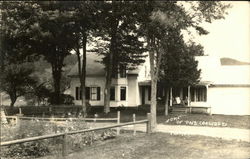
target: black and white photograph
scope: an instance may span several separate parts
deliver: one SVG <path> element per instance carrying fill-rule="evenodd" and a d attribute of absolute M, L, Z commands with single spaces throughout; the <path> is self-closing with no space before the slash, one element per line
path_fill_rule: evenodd
<path fill-rule="evenodd" d="M 250 2 L 246 1 L 166 1 L 156 0 L 134 1 L 111 0 L 97 1 L 84 0 L 74 1 L 7 1 L 0 1 L 0 159 L 7 159 L 250 159 Z"/>

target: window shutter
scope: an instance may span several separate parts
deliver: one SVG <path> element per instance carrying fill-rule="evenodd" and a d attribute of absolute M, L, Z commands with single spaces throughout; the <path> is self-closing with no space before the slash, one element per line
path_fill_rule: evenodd
<path fill-rule="evenodd" d="M 148 101 L 152 100 L 151 99 L 151 87 L 148 87 Z"/>
<path fill-rule="evenodd" d="M 78 96 L 79 88 L 80 87 L 76 87 L 75 92 L 75 99 L 78 100 L 79 100 L 79 94 Z"/>
<path fill-rule="evenodd" d="M 97 100 L 100 100 L 100 87 L 97 87 Z"/>
<path fill-rule="evenodd" d="M 85 97 L 88 101 L 90 98 L 90 87 L 85 87 Z"/>
<path fill-rule="evenodd" d="M 83 89 L 79 88 L 80 92 L 79 95 L 79 99 L 82 100 L 82 90 Z"/>
<path fill-rule="evenodd" d="M 115 87 L 111 87 L 110 90 L 110 100 L 115 100 Z"/>

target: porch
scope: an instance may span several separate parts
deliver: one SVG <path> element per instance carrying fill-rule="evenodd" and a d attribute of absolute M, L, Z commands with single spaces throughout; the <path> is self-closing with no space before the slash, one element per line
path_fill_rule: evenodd
<path fill-rule="evenodd" d="M 211 107 L 208 101 L 207 93 L 208 91 L 208 84 L 198 84 L 200 85 L 196 85 L 185 87 L 170 87 L 166 88 L 159 86 L 157 90 L 157 98 L 158 102 L 162 105 L 166 105 L 166 107 L 174 112 L 196 113 L 206 113 L 211 115 Z M 145 84 L 144 82 L 142 86 L 142 83 L 139 88 L 141 103 L 142 105 L 146 104 L 150 104 L 151 97 L 151 88 L 149 83 Z"/>
<path fill-rule="evenodd" d="M 204 85 L 200 84 L 201 85 L 196 85 L 185 87 L 172 87 L 167 89 L 168 92 L 167 93 L 168 103 L 171 108 L 172 106 L 172 111 L 175 112 L 195 113 L 206 113 L 211 115 L 211 107 L 209 104 L 207 99 L 208 85 Z"/>

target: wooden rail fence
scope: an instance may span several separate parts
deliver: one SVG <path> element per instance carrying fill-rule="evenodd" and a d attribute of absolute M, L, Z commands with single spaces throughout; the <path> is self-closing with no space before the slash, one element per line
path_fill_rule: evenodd
<path fill-rule="evenodd" d="M 58 137 L 62 137 L 63 140 L 62 145 L 62 156 L 66 157 L 65 156 L 67 155 L 67 147 L 66 143 L 67 139 L 67 136 L 70 135 L 78 134 L 88 132 L 102 130 L 114 128 L 119 128 L 124 126 L 140 124 L 145 123 L 146 125 L 146 131 L 147 133 L 151 133 L 151 124 L 150 113 L 147 114 L 147 119 L 138 121 L 135 121 L 135 118 L 133 114 L 133 122 L 121 123 L 116 124 L 114 125 L 101 127 L 88 129 L 80 130 L 76 131 L 72 131 L 64 133 L 59 133 L 46 135 L 33 137 L 21 139 L 9 141 L 3 142 L 1 142 L 0 146 L 7 146 L 15 144 L 20 144 L 22 143 L 35 141 L 52 138 Z M 135 126 L 134 128 L 134 135 L 135 133 Z"/>

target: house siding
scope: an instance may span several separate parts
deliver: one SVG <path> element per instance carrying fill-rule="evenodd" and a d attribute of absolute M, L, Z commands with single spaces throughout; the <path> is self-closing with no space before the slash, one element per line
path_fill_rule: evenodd
<path fill-rule="evenodd" d="M 139 88 L 138 83 L 137 76 L 128 76 L 128 106 L 138 106 L 140 103 L 139 92 Z"/>
<path fill-rule="evenodd" d="M 115 99 L 114 101 L 110 101 L 110 106 L 113 107 L 117 107 L 121 106 L 132 107 L 138 106 L 140 104 L 139 101 L 140 101 L 139 96 L 139 89 L 137 77 L 136 75 L 128 75 L 128 77 L 126 78 L 113 79 L 111 85 L 115 87 Z M 104 104 L 104 97 L 105 81 L 105 77 L 86 77 L 86 87 L 91 87 L 91 86 L 95 87 L 100 87 L 100 100 L 96 101 L 92 101 L 92 100 L 89 101 L 92 107 L 93 106 L 103 106 Z M 76 96 L 75 91 L 76 87 L 80 87 L 80 83 L 78 78 L 72 78 L 71 82 L 71 86 L 70 90 L 75 99 L 76 99 Z M 120 91 L 121 87 L 126 87 L 126 100 L 121 100 L 120 101 L 121 97 Z M 81 100 L 73 100 L 76 105 L 81 105 Z"/>
<path fill-rule="evenodd" d="M 103 77 L 86 77 L 86 87 L 90 87 L 93 86 L 93 87 L 95 86 L 100 87 L 100 100 L 92 101 L 91 100 L 89 101 L 91 105 L 95 106 L 99 106 L 103 105 L 104 101 L 104 92 L 105 82 L 105 78 Z M 76 87 L 80 87 L 80 83 L 79 78 L 72 78 L 71 81 L 71 85 L 70 89 L 71 89 L 70 91 L 72 92 L 72 96 L 76 99 L 75 92 Z M 81 105 L 81 100 L 74 100 L 74 103 L 77 105 Z"/>
<path fill-rule="evenodd" d="M 219 86 L 217 87 L 209 87 L 208 92 L 208 102 L 210 106 L 211 104 L 212 110 L 212 114 L 216 114 L 235 115 L 250 115 L 250 87 L 223 87 Z"/>

